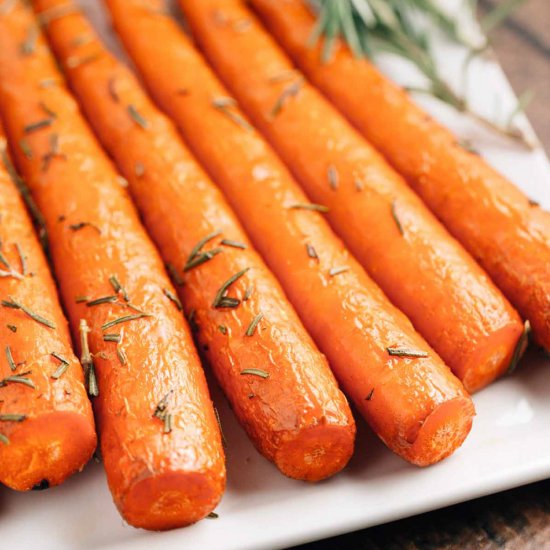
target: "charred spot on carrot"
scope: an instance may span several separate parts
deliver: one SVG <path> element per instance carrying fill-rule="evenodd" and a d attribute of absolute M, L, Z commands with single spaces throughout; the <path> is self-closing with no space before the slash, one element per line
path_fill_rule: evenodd
<path fill-rule="evenodd" d="M 16 333 L 17 331 L 17 326 L 12 324 L 6 324 L 7 327 L 11 332 Z"/>
<path fill-rule="evenodd" d="M 96 225 L 90 222 L 88 222 L 82 221 L 84 222 L 80 222 L 73 224 L 71 224 L 68 226 L 70 230 L 76 232 L 88 227 L 95 229 L 98 233 L 99 234 L 101 234 L 101 229 Z"/>

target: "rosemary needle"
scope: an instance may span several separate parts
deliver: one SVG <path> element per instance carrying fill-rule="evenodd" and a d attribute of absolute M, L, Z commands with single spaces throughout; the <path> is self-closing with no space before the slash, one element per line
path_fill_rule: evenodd
<path fill-rule="evenodd" d="M 258 313 L 251 322 L 247 329 L 245 333 L 246 336 L 253 336 L 260 321 L 263 319 L 264 315 L 263 313 Z"/>
<path fill-rule="evenodd" d="M 386 350 L 390 356 L 406 357 L 419 358 L 425 358 L 430 355 L 426 352 L 421 350 L 417 350 L 409 348 L 401 348 L 387 347 Z"/>
<path fill-rule="evenodd" d="M 269 378 L 269 373 L 263 370 L 255 368 L 247 368 L 249 369 L 244 369 L 239 373 L 242 375 L 254 375 L 265 379 Z"/>
<path fill-rule="evenodd" d="M 225 295 L 231 285 L 234 283 L 247 272 L 251 269 L 247 267 L 229 278 L 220 288 L 217 293 L 214 300 L 212 305 L 216 308 L 223 307 L 235 307 L 241 302 L 237 299 L 233 298 L 227 298 Z"/>
<path fill-rule="evenodd" d="M 55 329 L 56 325 L 52 322 L 38 314 L 34 312 L 22 304 L 16 301 L 11 297 L 9 297 L 9 300 L 3 300 L 1 303 L 2 306 L 14 309 L 18 309 L 24 312 L 28 316 L 34 320 L 50 328 Z"/>
<path fill-rule="evenodd" d="M 14 361 L 10 346 L 6 346 L 5 351 L 7 361 L 11 371 L 15 371 L 17 367 L 15 361 Z"/>
<path fill-rule="evenodd" d="M 140 313 L 121 317 L 108 322 L 101 326 L 101 330 L 104 331 L 116 325 L 134 320 L 152 316 L 151 314 L 143 313 Z"/>

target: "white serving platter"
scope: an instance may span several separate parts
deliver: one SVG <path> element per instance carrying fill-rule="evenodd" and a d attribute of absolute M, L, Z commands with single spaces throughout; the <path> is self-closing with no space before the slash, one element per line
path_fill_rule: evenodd
<path fill-rule="evenodd" d="M 62 486 L 43 492 L 19 494 L 0 487 L 0 539 L 2 547 L 11 550 L 41 549 L 46 550 L 186 550 L 256 550 L 281 548 L 405 517 L 550 477 L 550 360 L 531 350 L 513 377 L 502 380 L 475 396 L 477 415 L 471 435 L 460 450 L 444 462 L 424 470 L 411 466 L 392 454 L 370 434 L 363 421 L 359 419 L 356 452 L 349 466 L 333 479 L 314 485 L 287 479 L 255 451 L 234 419 L 218 389 L 212 386 L 228 444 L 227 449 L 228 482 L 226 494 L 217 510 L 219 519 L 208 519 L 188 528 L 162 533 L 152 533 L 132 528 L 123 522 L 112 503 L 101 464 L 93 463 Z M 550 209 L 550 166 L 542 149 L 530 151 L 489 133 L 432 101 L 422 99 L 426 108 L 472 143 L 489 161 L 546 208 Z M 503 114 L 513 108 L 515 99 L 499 66 L 491 61 L 478 61 L 472 64 L 469 95 L 475 108 L 490 115 L 498 104 Z M 458 81 L 463 52 L 442 42 L 437 50 L 450 81 Z M 113 38 L 101 12 L 101 1 L 81 0 L 106 39 L 114 47 Z M 403 64 L 388 61 L 387 69 L 399 82 L 415 77 Z M 529 132 L 528 121 L 520 118 L 520 124 Z"/>

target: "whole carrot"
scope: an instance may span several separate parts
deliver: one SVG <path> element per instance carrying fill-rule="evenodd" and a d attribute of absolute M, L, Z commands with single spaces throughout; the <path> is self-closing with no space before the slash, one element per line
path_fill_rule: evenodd
<path fill-rule="evenodd" d="M 154 0 L 144 5 L 143 1 L 111 0 L 109 4 L 114 24 L 133 61 L 159 104 L 175 120 L 191 147 L 225 193 L 257 246 L 279 279 L 306 326 L 328 359 L 332 369 L 345 391 L 361 413 L 391 449 L 415 464 L 427 465 L 443 458 L 458 447 L 469 431 L 473 409 L 458 382 L 412 327 L 406 317 L 391 304 L 334 235 L 319 212 L 287 207 L 307 203 L 307 199 L 284 166 L 260 135 L 255 131 L 200 55 L 171 18 L 156 16 L 160 3 Z M 392 347 L 420 351 L 426 358 L 391 355 Z M 444 431 L 454 434 L 452 438 L 440 437 Z"/>
<path fill-rule="evenodd" d="M 307 75 L 408 181 L 429 207 L 443 222 L 449 230 L 480 263 L 512 303 L 531 324 L 536 340 L 550 351 L 550 216 L 480 157 L 462 147 L 456 137 L 417 106 L 402 89 L 386 78 L 369 61 L 356 59 L 342 44 L 335 49 L 334 58 L 326 63 L 320 61 L 320 45 L 313 48 L 307 46 L 314 22 L 302 0 L 252 0 L 270 30 Z"/>
<path fill-rule="evenodd" d="M 417 329 L 472 392 L 507 370 L 516 356 L 515 349 L 522 344 L 522 326 L 518 315 L 482 270 L 436 219 L 404 182 L 328 102 L 296 73 L 291 63 L 240 0 L 204 0 L 200 2 L 181 2 L 194 35 L 221 76 L 294 173 L 312 200 L 327 212 L 328 219 L 350 249 L 394 304 L 406 314 Z"/>
<path fill-rule="evenodd" d="M 13 489 L 45 488 L 61 483 L 74 473 L 81 470 L 91 457 L 96 445 L 96 438 L 91 407 L 85 390 L 82 369 L 72 350 L 69 332 L 46 261 L 16 186 L 23 185 L 10 162 L 6 148 L 6 141 L 0 126 L 0 319 L 0 481 Z"/>
<path fill-rule="evenodd" d="M 181 143 L 175 128 L 153 105 L 128 69 L 112 57 L 95 37 L 87 21 L 79 14 L 72 13 L 57 18 L 47 26 L 48 34 L 72 85 L 97 133 L 130 182 L 130 190 L 165 259 L 176 271 L 176 278 L 183 283 L 178 289 L 187 314 L 195 328 L 200 343 L 237 416 L 258 449 L 284 473 L 295 478 L 314 481 L 333 475 L 345 466 L 353 451 L 355 425 L 345 398 L 338 388 L 325 359 L 312 342 L 276 281 L 251 246 L 241 227 L 222 196 Z M 37 0 L 34 5 L 43 13 L 63 5 L 60 0 Z M 93 62 L 72 68 L 70 59 L 97 56 Z M 81 45 L 82 37 L 87 37 L 86 45 Z"/>
<path fill-rule="evenodd" d="M 129 524 L 150 529 L 164 529 L 188 524 L 205 516 L 216 506 L 224 490 L 225 473 L 220 435 L 203 373 L 189 331 L 171 296 L 174 292 L 159 257 L 145 233 L 122 182 L 81 117 L 36 26 L 32 11 L 18 3 L 0 16 L 0 111 L 16 160 L 46 221 L 54 266 L 74 336 L 78 340 L 89 393 L 93 397 L 107 479 L 117 507 Z M 46 25 L 58 12 L 43 13 L 42 22 Z M 75 63 L 90 62 L 80 58 Z"/>

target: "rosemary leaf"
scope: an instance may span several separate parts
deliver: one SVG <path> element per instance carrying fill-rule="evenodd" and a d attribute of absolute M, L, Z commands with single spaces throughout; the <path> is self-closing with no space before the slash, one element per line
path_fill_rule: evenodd
<path fill-rule="evenodd" d="M 96 299 L 89 301 L 86 303 L 87 307 L 92 307 L 108 303 L 112 303 L 117 301 L 119 296 L 115 295 L 110 295 L 112 296 L 107 296 Z"/>
<path fill-rule="evenodd" d="M 397 212 L 397 208 L 396 199 L 394 199 L 391 204 L 391 213 L 397 227 L 401 235 L 404 235 L 404 230 L 401 222 L 398 216 Z"/>
<path fill-rule="evenodd" d="M 122 323 L 128 322 L 134 320 L 153 316 L 151 314 L 143 313 L 140 313 L 121 317 L 108 322 L 101 326 L 101 330 L 103 331 L 107 330 L 112 327 Z"/>
<path fill-rule="evenodd" d="M 296 81 L 290 84 L 286 87 L 278 98 L 270 112 L 271 118 L 275 118 L 279 115 L 290 99 L 297 96 L 301 89 L 304 81 L 303 77 L 300 76 Z"/>
<path fill-rule="evenodd" d="M 244 249 L 248 248 L 246 244 L 241 242 L 229 239 L 222 239 L 219 243 L 223 245 L 235 248 Z"/>
<path fill-rule="evenodd" d="M 12 324 L 6 324 L 7 327 L 11 332 L 16 333 L 17 331 L 17 326 Z"/>
<path fill-rule="evenodd" d="M 258 313 L 251 322 L 247 329 L 245 333 L 246 336 L 253 336 L 260 321 L 263 319 L 264 315 L 263 313 Z"/>
<path fill-rule="evenodd" d="M 530 321 L 526 320 L 524 324 L 524 329 L 517 343 L 509 366 L 506 374 L 512 374 L 516 369 L 522 356 L 526 349 L 529 343 L 529 340 L 531 329 Z"/>
<path fill-rule="evenodd" d="M 50 328 L 55 329 L 56 325 L 52 322 L 48 320 L 40 315 L 34 312 L 22 304 L 16 301 L 11 297 L 9 297 L 9 300 L 2 300 L 1 303 L 2 306 L 14 309 L 18 309 L 24 312 L 28 316 L 34 320 Z"/>
<path fill-rule="evenodd" d="M 109 342 L 113 342 L 120 343 L 121 341 L 121 335 L 118 333 L 112 333 L 108 334 L 104 334 L 103 336 L 103 340 Z"/>
<path fill-rule="evenodd" d="M 314 203 L 296 203 L 289 206 L 288 209 L 303 210 L 315 211 L 325 213 L 329 212 L 329 208 L 326 206 Z"/>
<path fill-rule="evenodd" d="M 165 288 L 162 290 L 166 297 L 174 303 L 179 311 L 183 311 L 183 307 L 181 302 L 176 294 L 169 289 Z"/>
<path fill-rule="evenodd" d="M 421 350 L 417 350 L 409 348 L 403 348 L 387 347 L 386 350 L 390 356 L 406 357 L 417 358 L 425 358 L 430 355 L 426 352 Z"/>
<path fill-rule="evenodd" d="M 254 375 L 265 379 L 269 378 L 269 373 L 263 370 L 255 368 L 246 368 L 248 369 L 244 369 L 239 373 L 242 375 Z"/>
<path fill-rule="evenodd" d="M 219 325 L 218 328 L 221 333 L 225 335 L 226 335 L 228 331 L 226 326 L 224 325 Z"/>
<path fill-rule="evenodd" d="M 374 386 L 370 391 L 366 398 L 366 401 L 371 401 L 374 393 Z"/>
<path fill-rule="evenodd" d="M 149 126 L 149 122 L 142 116 L 134 105 L 130 104 L 127 108 L 128 113 L 133 120 L 137 125 L 143 129 L 147 129 Z"/>
<path fill-rule="evenodd" d="M 3 387 L 9 384 L 21 384 L 36 390 L 36 387 L 31 379 L 26 377 L 25 374 L 30 374 L 30 372 L 21 374 L 17 375 L 13 375 L 6 377 L 0 381 L 0 387 Z"/>
<path fill-rule="evenodd" d="M 319 258 L 315 249 L 312 244 L 306 243 L 306 250 L 309 257 L 313 259 L 317 259 L 318 260 Z"/>
<path fill-rule="evenodd" d="M 20 422 L 24 421 L 27 417 L 25 414 L 9 413 L 5 414 L 0 414 L 0 422 Z"/>
<path fill-rule="evenodd" d="M 12 372 L 16 370 L 17 367 L 15 361 L 14 361 L 10 346 L 6 346 L 5 351 L 6 356 L 9 367 Z"/>
<path fill-rule="evenodd" d="M 239 302 L 237 299 L 228 299 L 225 295 L 231 285 L 233 284 L 246 273 L 251 269 L 247 267 L 229 278 L 220 288 L 217 293 L 214 300 L 212 305 L 216 308 L 225 307 L 236 307 Z M 234 305 L 228 305 L 233 303 Z M 235 305 L 235 300 L 237 302 Z"/>

